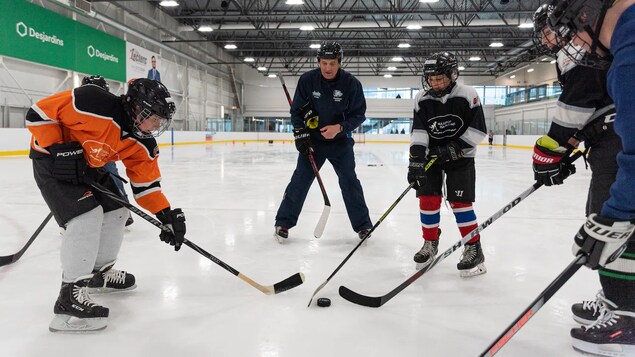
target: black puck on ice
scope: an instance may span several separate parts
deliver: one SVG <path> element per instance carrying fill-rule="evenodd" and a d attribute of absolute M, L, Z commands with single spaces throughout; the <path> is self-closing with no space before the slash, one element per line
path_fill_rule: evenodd
<path fill-rule="evenodd" d="M 317 301 L 317 305 L 321 307 L 329 307 L 331 304 L 331 300 L 328 298 L 319 298 Z"/>

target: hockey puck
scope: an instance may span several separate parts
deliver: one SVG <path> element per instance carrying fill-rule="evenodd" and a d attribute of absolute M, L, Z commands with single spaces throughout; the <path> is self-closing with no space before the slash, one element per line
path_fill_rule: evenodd
<path fill-rule="evenodd" d="M 329 307 L 331 304 L 331 300 L 327 298 L 319 298 L 317 301 L 317 305 L 321 307 Z"/>

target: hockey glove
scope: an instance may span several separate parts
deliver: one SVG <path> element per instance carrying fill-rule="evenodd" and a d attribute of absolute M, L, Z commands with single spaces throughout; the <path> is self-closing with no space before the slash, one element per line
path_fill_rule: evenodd
<path fill-rule="evenodd" d="M 48 149 L 53 160 L 53 168 L 52 175 L 57 179 L 63 181 L 70 182 L 74 184 L 78 184 L 83 182 L 87 167 L 82 146 L 79 142 L 70 142 L 68 143 L 51 145 Z"/>
<path fill-rule="evenodd" d="M 312 150 L 312 146 L 309 131 L 305 127 L 301 129 L 294 129 L 294 137 L 296 149 L 302 154 L 308 156 L 309 152 Z"/>
<path fill-rule="evenodd" d="M 436 163 L 441 164 L 446 163 L 451 161 L 455 161 L 463 157 L 464 154 L 458 143 L 454 141 L 451 141 L 446 144 L 438 146 L 433 147 L 429 148 L 428 159 L 435 158 L 437 159 Z"/>
<path fill-rule="evenodd" d="M 534 179 L 539 183 L 547 186 L 563 184 L 564 179 L 576 172 L 574 165 L 569 162 L 568 151 L 566 148 L 562 147 L 554 140 L 545 134 L 536 143 L 534 147 L 533 160 Z"/>
<path fill-rule="evenodd" d="M 408 183 L 413 184 L 413 189 L 418 189 L 424 186 L 426 178 L 425 168 L 429 160 L 422 160 L 410 158 L 407 177 Z"/>
<path fill-rule="evenodd" d="M 583 253 L 589 255 L 585 265 L 593 269 L 597 269 L 606 265 L 614 261 L 623 253 L 626 248 L 626 244 L 635 231 L 635 226 L 632 222 L 624 221 L 617 221 L 594 214 L 588 216 L 586 222 L 575 236 L 572 249 L 574 256 Z"/>
<path fill-rule="evenodd" d="M 173 210 L 166 208 L 156 214 L 157 218 L 167 227 L 173 232 L 169 233 L 162 230 L 160 236 L 161 241 L 174 246 L 175 251 L 178 251 L 183 243 L 186 231 L 185 216 L 181 209 L 177 208 Z"/>
<path fill-rule="evenodd" d="M 307 103 L 301 110 L 301 115 L 305 124 L 305 127 L 309 129 L 317 129 L 319 125 L 319 118 L 317 113 L 310 105 L 310 103 Z"/>

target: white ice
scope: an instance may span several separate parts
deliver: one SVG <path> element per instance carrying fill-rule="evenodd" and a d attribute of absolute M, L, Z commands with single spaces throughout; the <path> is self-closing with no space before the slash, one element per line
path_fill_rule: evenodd
<path fill-rule="evenodd" d="M 48 330 L 60 284 L 59 229 L 52 220 L 18 262 L 0 269 L 0 356 L 134 356 L 258 356 L 262 357 L 387 356 L 478 356 L 572 260 L 571 245 L 574 234 L 584 221 L 584 208 L 590 175 L 580 160 L 577 173 L 559 187 L 543 187 L 487 228 L 481 235 L 488 273 L 468 280 L 460 278 L 456 266 L 461 251 L 457 251 L 378 310 L 352 304 L 337 295 L 340 284 L 367 295 L 384 295 L 416 271 L 412 257 L 422 244 L 418 205 L 414 192 L 408 194 L 318 296 L 332 299 L 331 308 L 306 307 L 311 294 L 330 274 L 359 241 L 350 226 L 333 169 L 328 162 L 321 171 L 333 208 L 323 237 L 318 240 L 311 236 L 324 205 L 317 183 L 311 188 L 297 227 L 291 229 L 288 244 L 280 245 L 272 237 L 275 214 L 296 162 L 294 144 L 240 143 L 167 147 L 161 151 L 162 187 L 173 206 L 185 210 L 188 227 L 187 238 L 258 283 L 270 285 L 300 271 L 306 275 L 305 284 L 279 295 L 267 296 L 185 246 L 177 253 L 158 239 L 158 229 L 138 217 L 125 237 L 117 268 L 136 274 L 138 288 L 131 292 L 93 298 L 111 309 L 109 326 L 100 333 L 85 335 L 52 334 Z M 577 326 L 571 318 L 571 304 L 594 297 L 599 285 L 597 274 L 583 267 L 501 350 L 498 356 L 579 356 L 570 346 L 569 330 Z M 20 249 L 49 212 L 32 178 L 30 159 L 24 157 L 0 158 L 0 256 L 12 254 Z M 477 201 L 474 206 L 480 223 L 533 184 L 529 150 L 480 146 L 477 158 Z M 406 188 L 407 144 L 356 144 L 357 169 L 374 223 Z M 451 211 L 443 205 L 441 252 L 460 239 Z"/>

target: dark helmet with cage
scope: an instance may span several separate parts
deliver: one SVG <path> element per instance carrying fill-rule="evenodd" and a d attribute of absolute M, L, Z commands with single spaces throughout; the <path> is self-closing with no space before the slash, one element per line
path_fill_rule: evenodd
<path fill-rule="evenodd" d="M 444 96 L 450 92 L 459 75 L 458 64 L 458 60 L 454 54 L 447 52 L 439 52 L 433 54 L 426 59 L 423 70 L 422 83 L 424 90 L 433 96 L 438 97 Z M 429 82 L 430 76 L 437 76 L 440 75 L 445 75 L 449 80 L 448 86 L 440 90 L 434 90 Z"/>
<path fill-rule="evenodd" d="M 548 55 L 554 57 L 559 52 L 562 47 L 562 41 L 554 34 L 551 40 L 553 42 L 551 47 L 543 43 L 543 34 L 547 35 L 551 30 L 548 26 L 548 21 L 549 13 L 553 10 L 553 6 L 546 4 L 542 4 L 535 12 L 533 16 L 533 30 L 532 39 L 537 55 Z"/>
<path fill-rule="evenodd" d="M 548 17 L 548 24 L 553 31 L 566 42 L 570 42 L 575 39 L 575 44 L 572 43 L 565 52 L 570 59 L 577 64 L 589 67 L 604 69 L 608 68 L 613 60 L 609 50 L 600 42 L 599 37 L 601 28 L 608 10 L 614 2 L 607 0 L 552 0 L 551 5 L 553 8 Z M 591 41 L 587 41 L 580 37 L 576 37 L 577 32 L 586 32 Z"/>
<path fill-rule="evenodd" d="M 167 88 L 161 83 L 155 80 L 143 78 L 130 80 L 128 90 L 124 98 L 124 103 L 126 111 L 130 117 L 133 134 L 138 138 L 144 139 L 159 136 L 169 127 L 172 117 L 176 110 L 176 107 Z"/>
<path fill-rule="evenodd" d="M 92 76 L 87 76 L 82 79 L 82 85 L 86 85 L 91 84 L 96 85 L 108 91 L 109 91 L 109 86 L 104 77 L 103 77 L 99 75 L 90 75 Z"/>
<path fill-rule="evenodd" d="M 342 62 L 343 54 L 343 50 L 341 46 L 338 42 L 322 42 L 317 52 L 317 57 L 318 61 L 321 59 L 337 59 L 340 64 Z"/>

